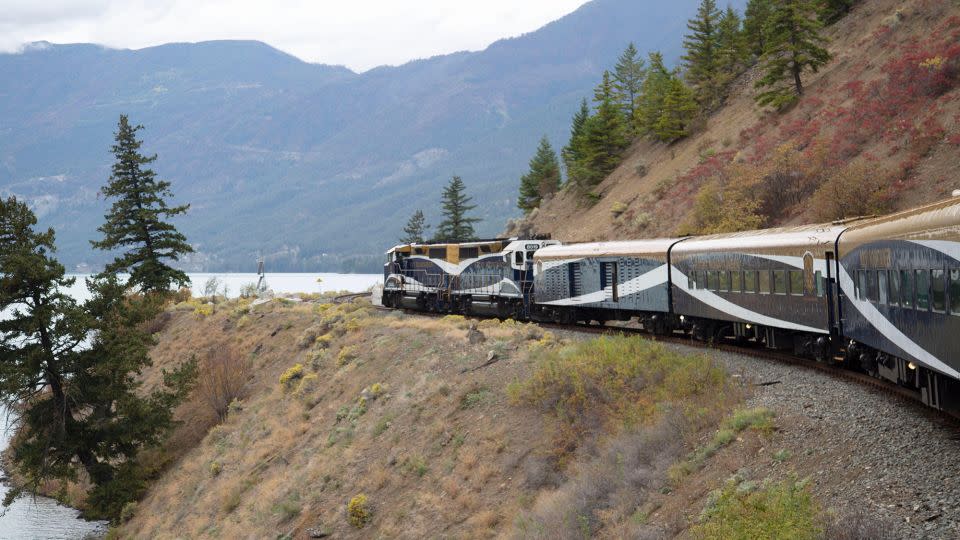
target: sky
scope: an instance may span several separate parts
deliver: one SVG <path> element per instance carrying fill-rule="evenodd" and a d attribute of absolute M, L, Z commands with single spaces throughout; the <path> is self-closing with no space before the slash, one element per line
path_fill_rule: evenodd
<path fill-rule="evenodd" d="M 0 0 L 0 52 L 17 52 L 27 43 L 38 41 L 57 43 L 95 43 L 118 48 L 140 48 L 172 42 L 191 42 L 219 39 L 249 39 L 262 41 L 309 62 L 344 65 L 356 71 L 364 71 L 379 65 L 397 65 L 410 60 L 463 50 L 480 50 L 498 39 L 530 32 L 579 8 L 586 0 L 176 0 Z"/>

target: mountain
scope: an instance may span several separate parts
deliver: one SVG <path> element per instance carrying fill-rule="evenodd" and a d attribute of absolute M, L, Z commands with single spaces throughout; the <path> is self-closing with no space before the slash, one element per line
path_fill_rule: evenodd
<path fill-rule="evenodd" d="M 594 0 L 571 14 L 523 36 L 498 41 L 483 51 L 454 53 L 358 74 L 342 67 L 306 63 L 257 41 L 225 41 L 165 45 L 138 50 L 116 50 L 93 45 L 33 44 L 18 54 L 0 54 L 0 193 L 28 198 L 43 223 L 57 228 L 61 259 L 71 268 L 81 264 L 100 265 L 107 256 L 89 249 L 108 203 L 96 194 L 109 175 L 113 132 L 120 113 L 143 125 L 144 150 L 160 154 L 154 170 L 172 183 L 179 202 L 190 202 L 191 210 L 178 224 L 198 251 L 186 264 L 192 270 L 248 270 L 257 253 L 263 253 L 274 271 L 373 268 L 381 252 L 396 241 L 403 223 L 416 208 L 423 208 L 429 221 L 437 222 L 440 190 L 452 174 L 462 175 L 484 221 L 478 232 L 492 235 L 514 214 L 518 180 L 543 133 L 559 148 L 565 143 L 570 118 L 581 98 L 591 96 L 593 86 L 630 40 L 642 51 L 661 49 L 669 60 L 678 58 L 686 19 L 694 12 L 697 1 Z"/>

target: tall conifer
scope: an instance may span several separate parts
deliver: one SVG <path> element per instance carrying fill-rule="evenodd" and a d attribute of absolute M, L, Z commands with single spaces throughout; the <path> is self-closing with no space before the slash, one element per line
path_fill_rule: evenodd
<path fill-rule="evenodd" d="M 601 82 L 596 89 L 594 99 L 596 106 L 596 113 L 587 120 L 584 129 L 584 155 L 581 161 L 583 166 L 583 182 L 589 185 L 596 185 L 618 166 L 622 159 L 622 154 L 630 142 L 623 116 L 615 100 L 611 76 L 609 72 L 605 71 Z"/>
<path fill-rule="evenodd" d="M 615 68 L 613 76 L 615 96 L 623 111 L 631 132 L 634 124 L 636 100 L 641 90 L 645 73 L 645 63 L 642 57 L 639 57 L 635 45 L 631 42 L 619 58 Z"/>
<path fill-rule="evenodd" d="M 101 191 L 104 196 L 115 199 L 105 218 L 106 222 L 98 229 L 103 235 L 103 240 L 91 242 L 96 249 L 123 251 L 106 268 L 107 273 L 130 272 L 128 285 L 144 292 L 167 291 L 173 284 L 182 286 L 190 283 L 185 273 L 170 266 L 166 261 L 177 261 L 181 255 L 193 252 L 186 239 L 168 220 L 187 211 L 190 205 L 168 207 L 166 199 L 173 197 L 169 182 L 157 180 L 155 172 L 147 166 L 156 161 L 157 155 L 146 157 L 140 153 L 142 142 L 135 135 L 143 126 L 131 126 L 126 115 L 121 115 L 112 150 L 116 160 L 108 183 Z"/>
<path fill-rule="evenodd" d="M 646 135 L 653 135 L 656 125 L 660 119 L 663 108 L 663 103 L 671 82 L 672 75 L 665 66 L 661 52 L 651 52 L 649 56 L 649 66 L 638 101 L 636 124 L 639 132 Z"/>
<path fill-rule="evenodd" d="M 692 90 L 686 86 L 679 76 L 674 75 L 670 80 L 669 87 L 664 99 L 663 108 L 659 119 L 655 126 L 656 137 L 662 141 L 671 142 L 689 135 L 691 123 L 696 116 L 698 109 Z"/>
<path fill-rule="evenodd" d="M 442 196 L 442 213 L 444 218 L 437 228 L 435 241 L 452 243 L 472 241 L 477 237 L 472 224 L 479 222 L 479 219 L 466 216 L 469 212 L 477 207 L 468 203 L 473 199 L 465 194 L 465 184 L 459 176 L 454 176 L 444 190 Z"/>
<path fill-rule="evenodd" d="M 769 21 L 773 6 L 773 0 L 749 0 L 744 14 L 743 29 L 746 47 L 748 52 L 756 57 L 760 57 L 764 52 L 766 45 L 766 28 Z"/>
<path fill-rule="evenodd" d="M 430 227 L 425 222 L 425 217 L 421 209 L 417 209 L 408 221 L 403 230 L 405 235 L 399 240 L 404 244 L 413 243 L 423 243 L 426 230 Z"/>
<path fill-rule="evenodd" d="M 546 135 L 541 138 L 536 152 L 529 165 L 529 171 L 521 177 L 520 186 L 520 195 L 517 203 L 519 208 L 527 212 L 539 206 L 543 198 L 558 191 L 560 184 L 560 171 L 558 158 Z"/>
<path fill-rule="evenodd" d="M 590 116 L 590 110 L 586 99 L 582 99 L 580 108 L 575 114 L 572 120 L 571 131 L 569 142 L 561 151 L 561 156 L 567 171 L 567 181 L 576 184 L 581 182 L 582 171 L 580 165 L 584 157 L 584 146 L 585 126 Z"/>
<path fill-rule="evenodd" d="M 695 91 L 698 101 L 706 108 L 711 108 L 715 106 L 719 98 L 718 81 L 718 64 L 719 32 L 718 25 L 722 14 L 717 8 L 715 0 L 701 0 L 696 16 L 687 22 L 687 27 L 690 31 L 684 38 L 683 44 L 686 51 L 683 59 L 686 70 L 686 78 Z"/>
<path fill-rule="evenodd" d="M 816 72 L 830 60 L 830 53 L 821 46 L 827 41 L 820 34 L 821 25 L 816 16 L 816 5 L 810 0 L 780 0 L 774 4 L 770 19 L 767 24 L 767 42 L 765 51 L 761 59 L 761 68 L 764 74 L 756 83 L 756 88 L 766 88 L 756 96 L 756 101 L 761 105 L 770 105 L 776 108 L 781 108 L 792 103 L 803 93 L 802 74 L 807 71 Z"/>

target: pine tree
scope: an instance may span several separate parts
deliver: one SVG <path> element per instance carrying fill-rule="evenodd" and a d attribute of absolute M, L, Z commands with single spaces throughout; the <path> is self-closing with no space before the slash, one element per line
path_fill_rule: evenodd
<path fill-rule="evenodd" d="M 748 52 L 756 57 L 760 57 L 764 52 L 766 45 L 766 28 L 769 21 L 773 6 L 773 0 L 749 0 L 744 15 L 743 29 L 746 47 Z"/>
<path fill-rule="evenodd" d="M 718 23 L 718 49 L 717 53 L 718 63 L 718 82 L 722 93 L 726 94 L 726 87 L 743 71 L 743 63 L 746 56 L 746 48 L 744 42 L 744 35 L 741 29 L 742 22 L 739 14 L 729 5 Z"/>
<path fill-rule="evenodd" d="M 403 230 L 405 235 L 399 241 L 404 244 L 417 243 L 423 243 L 425 233 L 429 226 L 425 222 L 425 217 L 421 209 L 417 209 L 408 221 Z"/>
<path fill-rule="evenodd" d="M 138 391 L 140 370 L 149 364 L 148 348 L 153 341 L 142 325 L 158 312 L 155 301 L 132 301 L 124 295 L 125 287 L 111 274 L 87 283 L 94 297 L 81 307 L 64 291 L 74 280 L 65 278 L 64 267 L 54 259 L 54 232 L 35 232 L 36 218 L 26 205 L 12 198 L 0 202 L 0 310 L 11 314 L 0 321 L 0 400 L 11 410 L 17 410 L 18 436 L 10 444 L 12 459 L 36 487 L 47 479 L 75 479 L 79 467 L 86 471 L 94 487 L 87 497 L 91 515 L 116 518 L 123 505 L 141 494 L 145 484 L 135 458 L 145 446 L 156 444 L 173 423 L 172 408 L 186 395 L 196 364 L 189 363 L 166 379 L 170 387 L 145 395 Z M 4 503 L 9 505 L 21 492 L 16 490 L 8 493 Z"/>
<path fill-rule="evenodd" d="M 518 199 L 518 207 L 526 212 L 538 207 L 545 196 L 552 195 L 558 191 L 560 183 L 560 171 L 558 158 L 546 135 L 541 138 L 535 156 L 531 159 L 529 172 L 522 176 L 520 182 L 520 195 Z"/>
<path fill-rule="evenodd" d="M 686 69 L 686 78 L 695 91 L 699 103 L 705 108 L 709 109 L 715 106 L 719 99 L 719 90 L 717 84 L 719 70 L 718 65 L 719 34 L 718 27 L 721 15 L 714 0 L 701 0 L 696 16 L 686 23 L 690 33 L 685 36 L 683 43 L 686 53 L 683 58 Z"/>
<path fill-rule="evenodd" d="M 138 288 L 144 292 L 165 292 L 174 284 L 182 286 L 190 283 L 185 273 L 168 265 L 165 260 L 177 261 L 181 255 L 194 251 L 183 236 L 167 219 L 188 211 L 189 205 L 169 207 L 165 199 L 172 197 L 169 182 L 157 180 L 154 171 L 145 167 L 157 160 L 157 156 L 146 157 L 139 152 L 143 141 L 136 139 L 136 134 L 143 126 L 131 126 L 126 115 L 121 115 L 112 151 L 116 159 L 109 182 L 102 190 L 103 196 L 115 198 L 104 224 L 98 229 L 103 235 L 103 240 L 92 242 L 95 248 L 105 250 L 126 249 L 123 253 L 106 266 L 106 273 L 130 272 L 129 286 Z"/>
<path fill-rule="evenodd" d="M 627 130 L 623 116 L 615 101 L 611 77 L 609 71 L 605 71 L 601 82 L 595 90 L 596 113 L 587 120 L 584 127 L 583 156 L 579 163 L 582 170 L 582 181 L 587 185 L 595 185 L 601 181 L 621 163 L 623 151 L 630 145 Z"/>
<path fill-rule="evenodd" d="M 761 59 L 763 77 L 754 85 L 758 88 L 768 88 L 755 97 L 758 104 L 781 108 L 792 103 L 803 93 L 802 74 L 806 71 L 816 72 L 830 60 L 830 53 L 819 45 L 825 44 L 825 39 L 819 33 L 821 26 L 816 17 L 815 4 L 810 0 L 780 0 L 774 4 L 772 14 L 767 26 L 767 40 L 766 49 Z"/>
<path fill-rule="evenodd" d="M 631 131 L 634 124 L 636 101 L 641 90 L 645 74 L 645 63 L 643 58 L 638 57 L 638 52 L 632 41 L 619 58 L 614 71 L 614 89 L 616 100 L 621 107 L 626 118 Z"/>
<path fill-rule="evenodd" d="M 561 150 L 561 154 L 565 167 L 566 165 L 568 182 L 576 184 L 581 183 L 582 172 L 580 169 L 580 164 L 584 156 L 583 148 L 585 131 L 585 126 L 590 116 L 590 110 L 586 99 L 582 99 L 580 108 L 574 116 L 572 120 L 571 133 L 568 144 Z"/>
<path fill-rule="evenodd" d="M 856 0 L 821 0 L 821 4 L 819 12 L 819 18 L 824 25 L 830 25 L 835 23 L 851 12 Z"/>
<path fill-rule="evenodd" d="M 663 108 L 663 103 L 671 82 L 671 74 L 664 65 L 662 54 L 658 52 L 651 52 L 649 56 L 650 64 L 638 100 L 636 125 L 639 132 L 646 135 L 654 135 L 655 127 L 661 116 Z"/>
<path fill-rule="evenodd" d="M 698 112 L 698 108 L 692 90 L 686 86 L 679 76 L 675 75 L 671 79 L 669 89 L 665 97 L 662 113 L 655 127 L 655 135 L 660 141 L 671 142 L 689 135 L 690 124 Z"/>
<path fill-rule="evenodd" d="M 450 182 L 444 189 L 442 196 L 442 213 L 444 218 L 438 226 L 434 241 L 452 243 L 472 241 L 476 238 L 473 225 L 481 220 L 475 218 L 467 217 L 467 213 L 477 207 L 468 203 L 473 199 L 465 194 L 465 185 L 459 176 L 453 176 Z"/>

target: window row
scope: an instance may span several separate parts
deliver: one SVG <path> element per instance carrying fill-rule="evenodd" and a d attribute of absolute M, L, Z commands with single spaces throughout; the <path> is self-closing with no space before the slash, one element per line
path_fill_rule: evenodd
<path fill-rule="evenodd" d="M 886 305 L 939 313 L 948 313 L 960 316 L 960 269 L 924 269 L 922 270 L 857 270 L 854 277 L 855 297 L 860 300 L 869 301 L 879 305 Z"/>
<path fill-rule="evenodd" d="M 750 270 L 718 271 L 691 271 L 688 276 L 688 288 L 722 292 L 756 294 L 770 294 L 824 297 L 824 279 L 820 271 L 814 272 L 812 283 L 808 283 L 803 270 Z"/>

